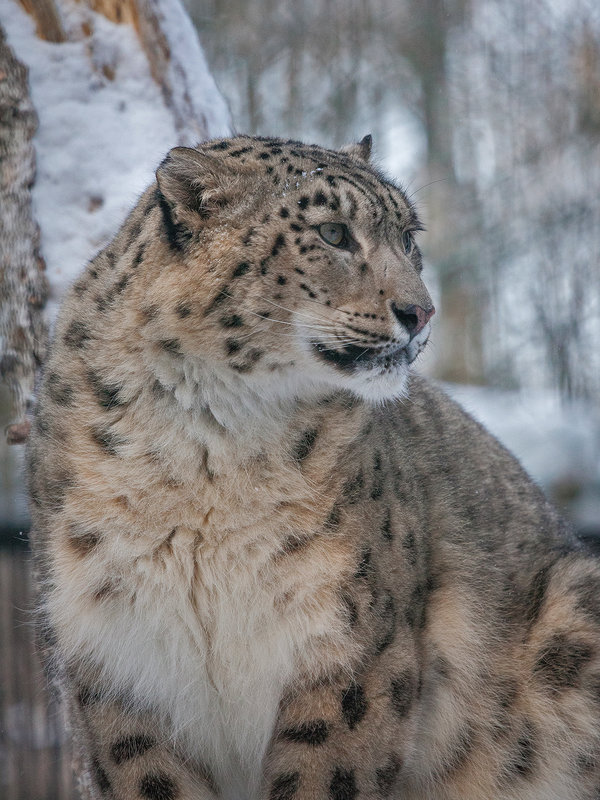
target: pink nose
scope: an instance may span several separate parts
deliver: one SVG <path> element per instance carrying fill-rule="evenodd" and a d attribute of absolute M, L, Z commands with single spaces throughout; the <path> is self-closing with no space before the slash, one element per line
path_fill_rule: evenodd
<path fill-rule="evenodd" d="M 398 321 L 405 327 L 409 334 L 411 340 L 423 329 L 435 312 L 433 305 L 426 309 L 414 304 L 401 308 L 392 302 L 391 308 Z"/>

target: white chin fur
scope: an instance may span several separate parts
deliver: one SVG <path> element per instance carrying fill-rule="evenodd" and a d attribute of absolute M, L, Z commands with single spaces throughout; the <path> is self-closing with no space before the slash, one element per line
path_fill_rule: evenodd
<path fill-rule="evenodd" d="M 328 387 L 350 391 L 366 402 L 376 405 L 407 397 L 410 366 L 426 346 L 431 327 L 427 325 L 420 334 L 408 343 L 406 358 L 391 368 L 371 368 L 367 366 L 357 369 L 353 372 L 347 372 L 332 365 L 326 364 L 316 358 L 308 342 L 302 342 L 306 356 L 305 360 L 307 377 L 306 385 L 322 382 Z"/>
<path fill-rule="evenodd" d="M 342 376 L 346 381 L 342 387 L 353 392 L 367 402 L 374 404 L 378 404 L 407 397 L 408 393 L 408 382 L 410 374 L 410 366 L 424 349 L 427 343 L 431 329 L 428 323 L 423 330 L 406 346 L 407 354 L 406 360 L 387 371 L 370 370 L 358 371 L 348 376 Z"/>
<path fill-rule="evenodd" d="M 378 374 L 373 372 L 357 373 L 343 380 L 343 388 L 347 389 L 369 403 L 377 405 L 387 401 L 400 399 L 406 397 L 408 393 L 408 386 L 409 370 L 407 366 L 401 366 L 390 373 Z"/>

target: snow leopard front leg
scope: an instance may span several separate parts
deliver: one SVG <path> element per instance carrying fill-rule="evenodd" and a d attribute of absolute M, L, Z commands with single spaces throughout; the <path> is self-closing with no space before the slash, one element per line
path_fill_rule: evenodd
<path fill-rule="evenodd" d="M 373 800 L 387 797 L 404 797 L 402 768 L 409 758 L 410 742 L 414 740 L 414 716 L 410 712 L 419 695 L 419 676 L 414 660 L 408 656 L 392 670 L 378 668 L 315 683 L 300 691 L 296 689 L 282 703 L 277 725 L 265 763 L 262 800 Z"/>
<path fill-rule="evenodd" d="M 137 713 L 127 707 L 127 702 L 105 698 L 97 687 L 81 685 L 67 701 L 76 754 L 74 767 L 83 800 L 101 800 L 106 797 L 115 800 L 129 800 L 141 798 L 147 800 L 216 800 L 217 795 L 214 781 L 208 769 L 199 762 L 193 762 L 177 751 L 168 734 L 151 713 Z"/>

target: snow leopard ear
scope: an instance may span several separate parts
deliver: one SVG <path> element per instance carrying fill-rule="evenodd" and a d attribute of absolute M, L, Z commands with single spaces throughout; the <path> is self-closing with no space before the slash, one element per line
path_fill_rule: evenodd
<path fill-rule="evenodd" d="M 238 205 L 247 194 L 247 182 L 245 172 L 237 163 L 234 169 L 228 166 L 227 161 L 201 149 L 178 147 L 171 149 L 155 173 L 158 185 L 158 197 L 169 239 L 176 245 L 189 237 L 191 232 L 198 229 L 213 215 L 233 204 Z"/>
<path fill-rule="evenodd" d="M 372 143 L 372 138 L 371 134 L 367 134 L 360 142 L 347 145 L 341 148 L 340 152 L 347 154 L 354 158 L 368 163 L 371 157 Z"/>
<path fill-rule="evenodd" d="M 204 189 L 202 161 L 199 152 L 191 148 L 179 147 L 171 149 L 156 171 L 156 175 L 159 191 L 162 197 L 179 216 L 185 211 L 192 211 L 203 214 L 203 197 Z"/>

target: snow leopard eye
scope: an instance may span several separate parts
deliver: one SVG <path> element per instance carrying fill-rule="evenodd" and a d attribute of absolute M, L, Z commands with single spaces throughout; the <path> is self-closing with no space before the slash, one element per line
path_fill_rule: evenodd
<path fill-rule="evenodd" d="M 320 225 L 318 229 L 320 236 L 329 244 L 336 247 L 343 247 L 347 243 L 349 238 L 347 228 L 344 224 L 329 222 Z"/>
<path fill-rule="evenodd" d="M 405 231 L 402 236 L 402 243 L 405 253 L 409 255 L 413 247 L 413 240 L 412 233 L 408 231 Z"/>

